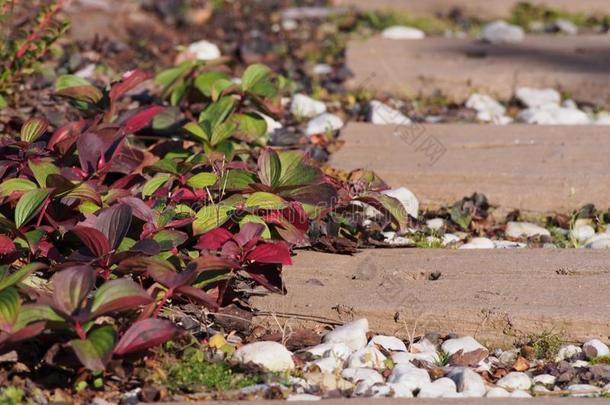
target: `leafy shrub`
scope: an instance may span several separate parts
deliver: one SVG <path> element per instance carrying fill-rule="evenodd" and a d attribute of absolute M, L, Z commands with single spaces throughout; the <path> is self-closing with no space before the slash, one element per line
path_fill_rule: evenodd
<path fill-rule="evenodd" d="M 25 122 L 17 139 L 5 136 L 0 140 L 0 296 L 0 350 L 40 335 L 71 350 L 81 364 L 91 371 L 102 371 L 113 356 L 121 356 L 165 342 L 181 332 L 175 325 L 162 318 L 164 307 L 193 301 L 213 312 L 237 298 L 238 284 L 260 285 L 274 292 L 286 292 L 281 280 L 282 266 L 291 263 L 291 247 L 311 245 L 312 229 L 322 230 L 327 235 L 356 237 L 348 208 L 357 200 L 386 212 L 396 228 L 406 230 L 407 215 L 399 201 L 379 193 L 385 186 L 374 175 L 364 172 L 355 173 L 346 181 L 330 178 L 298 151 L 277 151 L 263 147 L 266 129 L 259 115 L 279 92 L 271 71 L 260 64 L 247 69 L 238 87 L 220 74 L 208 71 L 194 80 L 207 98 L 198 121 L 186 124 L 185 131 L 145 148 L 136 133 L 146 129 L 163 108 L 153 105 L 123 112 L 121 98 L 151 77 L 139 69 L 125 74 L 120 81 L 103 90 L 76 76 L 61 76 L 56 83 L 57 94 L 69 98 L 84 116 L 49 133 L 46 119 L 35 117 Z"/>
<path fill-rule="evenodd" d="M 11 31 L 15 24 L 12 20 L 16 2 L 12 0 L 0 0 L 0 25 L 7 28 L 9 32 L 4 32 L 4 28 L 0 28 L 0 108 L 7 107 L 7 97 L 13 93 L 16 85 L 26 76 L 36 71 L 45 55 L 49 50 L 52 44 L 66 32 L 69 27 L 68 23 L 57 18 L 58 13 L 64 4 L 65 0 L 55 0 L 45 7 L 40 6 L 37 12 L 37 18 L 27 21 L 16 34 Z"/>

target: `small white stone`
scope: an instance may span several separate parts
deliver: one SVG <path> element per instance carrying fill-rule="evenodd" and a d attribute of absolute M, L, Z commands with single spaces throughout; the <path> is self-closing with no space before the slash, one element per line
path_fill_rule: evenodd
<path fill-rule="evenodd" d="M 245 345 L 235 351 L 233 358 L 243 364 L 253 363 L 263 367 L 270 371 L 283 371 L 293 369 L 295 366 L 292 357 L 292 353 L 279 343 L 270 341 L 262 341 Z"/>
<path fill-rule="evenodd" d="M 530 398 L 531 396 L 532 395 L 523 390 L 516 390 L 512 392 L 510 396 L 513 398 Z"/>
<path fill-rule="evenodd" d="M 517 88 L 516 95 L 517 99 L 523 103 L 526 107 L 532 108 L 541 107 L 549 105 L 556 105 L 558 106 L 561 100 L 561 96 L 559 92 L 553 89 L 541 89 L 526 87 Z"/>
<path fill-rule="evenodd" d="M 494 243 L 496 249 L 509 249 L 526 248 L 527 244 L 519 242 L 516 242 L 504 240 L 495 240 Z"/>
<path fill-rule="evenodd" d="M 306 371 L 314 370 L 317 368 L 323 373 L 334 373 L 338 369 L 342 369 L 343 363 L 340 359 L 329 357 L 325 357 L 327 358 L 323 358 L 309 362 L 305 366 Z"/>
<path fill-rule="evenodd" d="M 353 351 L 366 347 L 367 341 L 366 332 L 367 334 L 369 327 L 367 319 L 363 318 L 337 327 L 333 330 L 329 332 L 324 336 L 323 341 L 327 343 L 344 343 Z"/>
<path fill-rule="evenodd" d="M 434 218 L 426 221 L 426 226 L 431 230 L 435 231 L 439 231 L 444 226 L 445 222 L 443 218 Z"/>
<path fill-rule="evenodd" d="M 548 125 L 587 125 L 592 123 L 591 118 L 585 113 L 583 111 L 566 108 L 555 105 L 548 105 L 548 106 L 533 108 L 529 108 L 524 110 L 519 113 L 518 117 L 521 121 L 529 124 Z"/>
<path fill-rule="evenodd" d="M 407 350 L 406 346 L 403 341 L 394 336 L 375 335 L 370 341 L 368 345 L 371 346 L 378 345 L 389 351 L 399 351 L 406 352 Z"/>
<path fill-rule="evenodd" d="M 572 21 L 564 19 L 558 19 L 554 24 L 557 29 L 561 32 L 568 35 L 577 35 L 578 33 L 578 28 Z"/>
<path fill-rule="evenodd" d="M 598 113 L 595 123 L 597 125 L 610 125 L 610 113 L 606 112 L 600 112 L 602 113 Z"/>
<path fill-rule="evenodd" d="M 494 242 L 490 239 L 483 237 L 476 237 L 469 240 L 471 241 L 459 247 L 459 249 L 493 249 L 496 247 L 495 246 Z"/>
<path fill-rule="evenodd" d="M 486 393 L 485 397 L 491 398 L 495 398 L 510 397 L 511 395 L 509 392 L 502 388 L 498 387 L 493 387 Z"/>
<path fill-rule="evenodd" d="M 548 374 L 543 374 L 533 377 L 533 383 L 536 384 L 540 384 L 549 386 L 553 386 L 554 385 L 556 381 L 556 377 L 552 375 Z"/>
<path fill-rule="evenodd" d="M 411 120 L 406 116 L 399 111 L 390 107 L 387 105 L 377 100 L 374 100 L 369 103 L 370 112 L 369 117 L 370 122 L 376 125 L 407 125 L 411 124 Z"/>
<path fill-rule="evenodd" d="M 575 384 L 569 385 L 566 389 L 570 392 L 570 396 L 577 397 L 585 397 L 598 395 L 602 390 L 598 387 L 592 385 L 586 384 Z"/>
<path fill-rule="evenodd" d="M 589 362 L 582 360 L 577 360 L 573 362 L 572 361 L 571 366 L 574 368 L 586 368 L 589 366 Z"/>
<path fill-rule="evenodd" d="M 322 399 L 320 396 L 318 396 L 310 394 L 303 393 L 301 394 L 293 394 L 287 397 L 286 400 L 289 401 L 318 401 Z"/>
<path fill-rule="evenodd" d="M 483 397 L 486 392 L 485 384 L 481 376 L 469 368 L 455 368 L 449 373 L 448 377 L 452 379 L 456 384 L 458 392 L 462 393 L 466 397 Z"/>
<path fill-rule="evenodd" d="M 596 357 L 606 356 L 610 356 L 610 348 L 604 343 L 597 339 L 594 339 L 587 342 L 583 346 L 583 350 L 588 359 Z"/>
<path fill-rule="evenodd" d="M 532 382 L 531 378 L 526 374 L 522 372 L 511 372 L 505 376 L 497 381 L 497 386 L 509 390 L 528 390 L 531 388 Z"/>
<path fill-rule="evenodd" d="M 330 65 L 326 64 L 318 64 L 314 66 L 313 70 L 313 74 L 319 76 L 324 76 L 329 74 L 333 72 L 333 68 Z"/>
<path fill-rule="evenodd" d="M 95 64 L 91 63 L 74 73 L 74 75 L 85 79 L 90 79 L 94 77 L 96 68 L 97 67 Z"/>
<path fill-rule="evenodd" d="M 480 349 L 484 349 L 488 354 L 488 350 L 475 339 L 470 336 L 464 336 L 464 337 L 452 339 L 448 339 L 442 343 L 441 348 L 446 354 L 452 355 L 456 353 L 461 350 L 465 353 L 475 351 Z"/>
<path fill-rule="evenodd" d="M 351 355 L 348 360 L 348 368 L 366 368 L 381 369 L 385 368 L 385 364 L 386 356 L 374 346 L 368 346 L 368 347 L 358 350 Z"/>
<path fill-rule="evenodd" d="M 457 392 L 457 388 L 455 382 L 449 378 L 444 377 L 438 379 L 433 382 L 422 387 L 418 394 L 418 398 L 440 398 L 448 394 Z"/>
<path fill-rule="evenodd" d="M 358 383 L 364 381 L 371 385 L 377 383 L 383 382 L 384 380 L 383 376 L 377 371 L 369 368 L 347 368 L 342 371 L 341 376 L 345 379 L 354 383 Z"/>
<path fill-rule="evenodd" d="M 569 359 L 582 352 L 582 350 L 580 347 L 573 345 L 567 345 L 560 348 L 557 355 L 555 359 L 557 363 L 558 362 L 563 361 Z"/>
<path fill-rule="evenodd" d="M 318 134 L 323 134 L 327 132 L 332 132 L 336 131 L 340 129 L 345 125 L 342 119 L 336 115 L 328 113 L 325 113 L 317 116 L 308 122 L 305 132 L 306 132 L 306 135 L 310 136 Z"/>
<path fill-rule="evenodd" d="M 194 55 L 195 58 L 199 60 L 206 60 L 204 61 L 214 60 L 220 58 L 221 52 L 217 45 L 213 43 L 206 40 L 202 40 L 190 44 L 187 49 L 187 53 Z"/>
<path fill-rule="evenodd" d="M 591 238 L 595 235 L 595 230 L 592 226 L 588 225 L 584 225 L 573 228 L 570 232 L 570 237 L 580 242 L 585 242 Z"/>
<path fill-rule="evenodd" d="M 327 109 L 326 105 L 322 102 L 314 99 L 306 95 L 302 94 L 296 94 L 292 99 L 290 110 L 292 114 L 298 117 L 311 118 L 319 115 L 325 113 Z"/>
<path fill-rule="evenodd" d="M 460 237 L 454 234 L 448 233 L 447 233 L 443 235 L 442 240 L 443 246 L 447 246 L 458 242 L 461 240 Z"/>
<path fill-rule="evenodd" d="M 283 128 L 282 124 L 278 121 L 267 115 L 266 114 L 258 113 L 265 121 L 267 126 L 267 134 L 271 134 L 275 132 L 277 130 Z"/>
<path fill-rule="evenodd" d="M 397 385 L 407 390 L 413 391 L 417 389 L 420 389 L 424 386 L 430 383 L 430 376 L 426 370 L 407 365 L 396 365 L 388 379 L 388 382 L 392 384 Z"/>
<path fill-rule="evenodd" d="M 495 124 L 504 125 L 513 122 L 511 118 L 505 116 L 506 112 L 506 108 L 501 104 L 491 97 L 483 94 L 475 93 L 469 97 L 466 103 L 466 107 L 477 111 L 477 120 L 485 122 L 491 122 Z"/>
<path fill-rule="evenodd" d="M 603 391 L 608 393 L 609 391 L 610 393 L 610 383 L 606 384 L 602 389 Z"/>
<path fill-rule="evenodd" d="M 392 354 L 392 359 L 395 364 L 405 364 L 412 365 L 411 360 L 417 360 L 426 362 L 432 365 L 438 363 L 440 360 L 439 355 L 434 351 L 426 351 L 418 353 L 400 352 L 396 352 Z"/>
<path fill-rule="evenodd" d="M 507 223 L 506 231 L 506 235 L 512 238 L 531 237 L 539 235 L 544 236 L 550 236 L 550 232 L 546 229 L 542 227 L 532 223 L 526 222 L 514 222 L 512 221 Z"/>
<path fill-rule="evenodd" d="M 419 202 L 416 196 L 408 189 L 404 187 L 399 188 L 390 190 L 382 191 L 382 194 L 395 198 L 400 201 L 408 214 L 416 219 L 418 217 L 419 207 Z"/>
<path fill-rule="evenodd" d="M 412 27 L 404 26 L 392 26 L 385 29 L 382 33 L 382 37 L 387 39 L 400 40 L 413 40 L 422 39 L 426 36 L 424 32 L 418 29 Z"/>
<path fill-rule="evenodd" d="M 610 249 L 610 234 L 597 234 L 593 236 L 593 237 L 586 241 L 585 246 L 586 248 L 595 249 Z"/>
<path fill-rule="evenodd" d="M 395 398 L 412 398 L 413 394 L 411 390 L 401 384 L 388 384 L 392 390 Z"/>
<path fill-rule="evenodd" d="M 504 21 L 499 20 L 488 24 L 483 27 L 481 34 L 482 39 L 493 44 L 517 43 L 523 41 L 525 37 L 525 32 L 521 27 L 509 24 Z"/>

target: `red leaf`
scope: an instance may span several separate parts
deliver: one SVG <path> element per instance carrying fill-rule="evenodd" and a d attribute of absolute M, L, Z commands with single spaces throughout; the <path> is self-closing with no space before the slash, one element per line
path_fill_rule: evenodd
<path fill-rule="evenodd" d="M 166 342 L 174 337 L 180 330 L 174 324 L 169 321 L 155 318 L 150 318 L 136 322 L 127 330 L 118 343 L 114 350 L 114 354 L 119 355 L 123 355 L 131 352 L 143 350 Z"/>
<path fill-rule="evenodd" d="M 199 272 L 205 271 L 227 269 L 237 269 L 241 267 L 239 264 L 234 261 L 224 258 L 213 256 L 201 256 L 190 263 L 188 267 L 192 266 L 196 268 Z"/>
<path fill-rule="evenodd" d="M 110 251 L 110 244 L 106 236 L 102 232 L 97 229 L 88 227 L 78 226 L 71 230 L 83 243 L 87 247 L 94 257 L 101 257 L 107 255 Z"/>
<path fill-rule="evenodd" d="M 219 250 L 223 244 L 232 239 L 233 236 L 231 232 L 223 228 L 217 228 L 204 234 L 199 238 L 197 245 L 194 247 L 201 250 L 205 249 L 208 250 Z"/>
<path fill-rule="evenodd" d="M 247 254 L 246 259 L 254 262 L 272 264 L 278 264 L 291 265 L 292 262 L 288 245 L 282 242 L 276 243 L 266 243 L 258 245 L 256 248 Z"/>
<path fill-rule="evenodd" d="M 0 255 L 9 254 L 13 252 L 14 252 L 16 248 L 13 242 L 10 238 L 5 235 L 0 235 Z"/>
<path fill-rule="evenodd" d="M 251 246 L 255 245 L 260 239 L 262 234 L 265 229 L 264 225 L 259 223 L 249 222 L 242 226 L 240 232 L 234 236 L 234 240 L 238 243 L 240 247 L 246 247 L 247 250 Z M 245 246 L 248 245 L 248 247 Z"/>
<path fill-rule="evenodd" d="M 142 110 L 135 114 L 125 121 L 123 129 L 125 133 L 134 133 L 149 125 L 150 121 L 158 114 L 164 110 L 164 108 L 159 106 L 152 106 Z"/>
<path fill-rule="evenodd" d="M 112 85 L 109 94 L 109 99 L 114 102 L 115 100 L 134 88 L 145 81 L 151 78 L 150 74 L 144 71 L 139 69 L 135 69 L 124 74 L 119 82 Z"/>

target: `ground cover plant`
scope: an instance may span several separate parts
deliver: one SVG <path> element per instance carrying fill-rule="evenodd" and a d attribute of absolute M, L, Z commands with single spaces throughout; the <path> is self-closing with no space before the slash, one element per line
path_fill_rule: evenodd
<path fill-rule="evenodd" d="M 157 75 L 171 104 L 181 105 L 182 98 L 195 97 L 204 105 L 198 116 L 171 135 L 151 141 L 138 137 L 165 108 L 156 104 L 125 110 L 122 97 L 153 77 L 142 70 L 129 71 L 107 88 L 99 88 L 76 76 L 60 76 L 56 82 L 56 95 L 70 99 L 82 117 L 50 131 L 47 119 L 35 116 L 24 122 L 18 135 L 5 134 L 0 145 L 0 294 L 0 346 L 3 351 L 15 349 L 19 356 L 31 341 L 41 343 L 34 363 L 58 364 L 93 377 L 100 374 L 112 360 L 156 346 L 184 332 L 164 316 L 166 308 L 188 302 L 214 312 L 240 298 L 239 290 L 259 285 L 278 294 L 286 291 L 281 279 L 282 266 L 291 264 L 291 249 L 330 240 L 339 245 L 355 240 L 359 224 L 348 217 L 350 203 L 359 200 L 375 206 L 389 214 L 385 227 L 404 230 L 409 219 L 399 201 L 378 192 L 387 187 L 371 175 L 354 176 L 346 181 L 328 177 L 299 150 L 282 151 L 264 147 L 267 130 L 261 111 L 273 115 L 280 89 L 275 75 L 264 65 L 249 66 L 238 85 L 221 72 L 185 69 L 183 65 Z"/>

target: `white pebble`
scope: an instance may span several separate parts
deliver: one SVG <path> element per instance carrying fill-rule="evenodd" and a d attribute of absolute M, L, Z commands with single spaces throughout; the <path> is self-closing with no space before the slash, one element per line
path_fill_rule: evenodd
<path fill-rule="evenodd" d="M 382 37 L 387 39 L 400 40 L 415 40 L 422 39 L 426 36 L 424 32 L 418 29 L 412 27 L 402 26 L 393 26 L 385 29 L 382 33 Z"/>
<path fill-rule="evenodd" d="M 394 336 L 390 336 L 376 335 L 370 341 L 368 345 L 371 346 L 378 345 L 389 351 L 399 351 L 406 352 L 407 348 L 403 341 L 399 339 Z"/>
<path fill-rule="evenodd" d="M 344 343 L 353 351 L 358 350 L 366 346 L 367 342 L 366 334 L 369 328 L 368 320 L 363 318 L 337 327 L 333 330 L 329 332 L 324 336 L 323 341 L 327 343 Z"/>
<path fill-rule="evenodd" d="M 583 350 L 588 359 L 596 357 L 606 356 L 610 356 L 610 348 L 604 343 L 597 339 L 594 339 L 587 342 L 583 346 Z"/>
<path fill-rule="evenodd" d="M 235 351 L 233 358 L 243 364 L 253 363 L 263 367 L 271 371 L 283 371 L 293 369 L 295 366 L 292 357 L 292 353 L 279 343 L 270 341 L 262 341 L 245 345 Z"/>
<path fill-rule="evenodd" d="M 292 114 L 298 117 L 302 117 L 309 118 L 325 113 L 327 109 L 326 105 L 322 102 L 314 99 L 306 95 L 302 94 L 296 94 L 292 100 L 290 109 Z"/>
<path fill-rule="evenodd" d="M 310 136 L 318 134 L 323 134 L 328 132 L 332 132 L 336 131 L 340 129 L 345 125 L 342 119 L 336 115 L 328 113 L 325 113 L 317 116 L 308 122 L 307 126 L 305 131 L 306 135 Z"/>
<path fill-rule="evenodd" d="M 497 382 L 497 386 L 509 390 L 528 390 L 531 388 L 532 382 L 531 378 L 526 374 L 522 372 L 511 372 L 502 378 Z"/>

